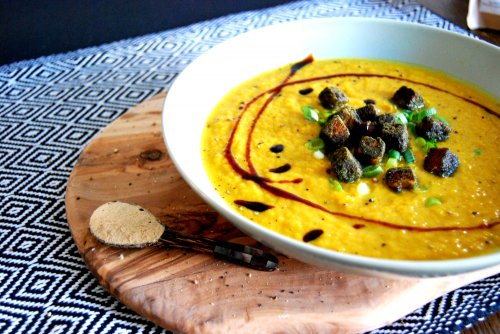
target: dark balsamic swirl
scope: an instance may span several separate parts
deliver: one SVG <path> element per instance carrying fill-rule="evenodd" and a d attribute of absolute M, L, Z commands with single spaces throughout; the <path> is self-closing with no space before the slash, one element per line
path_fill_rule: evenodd
<path fill-rule="evenodd" d="M 369 218 L 357 216 L 341 212 L 332 211 L 316 203 L 310 201 L 295 194 L 272 185 L 272 183 L 300 183 L 303 179 L 274 181 L 258 175 L 251 158 L 251 143 L 254 130 L 261 116 L 276 96 L 281 92 L 284 87 L 305 83 L 341 77 L 359 77 L 382 78 L 401 81 L 423 86 L 451 95 L 483 109 L 484 111 L 497 117 L 500 117 L 498 113 L 479 103 L 471 99 L 459 95 L 439 87 L 409 79 L 400 77 L 382 74 L 346 73 L 327 75 L 291 81 L 295 74 L 301 69 L 314 61 L 311 55 L 303 60 L 291 66 L 290 72 L 281 84 L 257 95 L 250 100 L 241 111 L 230 134 L 225 150 L 225 157 L 232 169 L 244 179 L 253 181 L 263 189 L 278 197 L 298 202 L 331 215 L 362 222 L 382 226 L 388 228 L 418 232 L 468 231 L 473 230 L 490 229 L 500 224 L 500 222 L 490 222 L 468 227 L 449 226 L 423 227 L 407 226 Z M 246 147 L 245 156 L 247 165 L 247 169 L 243 168 L 236 160 L 232 152 L 232 147 L 235 135 L 240 124 L 242 117 L 254 103 L 267 95 L 266 99 L 258 111 L 250 127 L 246 143 Z"/>

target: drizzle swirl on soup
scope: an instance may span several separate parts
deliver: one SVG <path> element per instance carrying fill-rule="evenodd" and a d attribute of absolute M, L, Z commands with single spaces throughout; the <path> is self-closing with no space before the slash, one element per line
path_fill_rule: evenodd
<path fill-rule="evenodd" d="M 229 92 L 210 115 L 203 134 L 202 153 L 207 172 L 217 191 L 234 209 L 259 224 L 293 238 L 337 251 L 375 257 L 419 260 L 460 258 L 498 251 L 500 244 L 500 210 L 498 206 L 499 188 L 496 184 L 499 161 L 495 146 L 499 131 L 499 102 L 468 85 L 435 71 L 405 64 L 381 61 L 345 59 L 316 61 L 310 56 L 302 61 L 259 75 Z M 409 105 L 418 112 L 432 108 L 421 115 L 431 117 L 429 128 L 439 121 L 449 123 L 449 134 L 437 131 L 422 134 L 418 128 L 408 136 L 408 143 L 399 149 L 411 149 L 412 161 L 388 151 L 378 157 L 361 158 L 347 137 L 342 144 L 346 155 L 352 154 L 362 162 L 362 173 L 354 180 L 345 180 L 332 170 L 331 155 L 321 144 L 321 128 L 339 112 L 318 97 L 328 86 L 334 94 L 337 89 L 348 97 L 350 109 L 362 110 L 361 119 L 375 107 L 381 115 L 401 113 L 413 121 L 411 112 L 395 102 L 395 94 L 402 86 L 416 90 L 426 103 Z M 391 168 L 410 168 L 418 182 L 400 192 L 388 186 L 386 175 Z M 424 165 L 433 149 L 440 160 L 447 158 L 451 152 L 461 163 L 451 173 L 432 173 Z M 253 206 L 241 203 L 258 203 L 267 210 L 252 210 Z M 378 145 L 376 140 L 365 140 L 365 146 Z M 311 231 L 323 231 L 311 238 Z M 437 109 L 441 120 L 433 116 Z M 390 173 L 391 180 L 399 174 Z"/>

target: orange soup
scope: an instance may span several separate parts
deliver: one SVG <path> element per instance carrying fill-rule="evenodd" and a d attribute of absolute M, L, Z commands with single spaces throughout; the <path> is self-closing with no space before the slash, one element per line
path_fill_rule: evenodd
<path fill-rule="evenodd" d="M 291 64 L 260 75 L 240 85 L 228 93 L 208 118 L 203 136 L 202 151 L 205 168 L 216 190 L 236 210 L 256 223 L 292 238 L 337 251 L 380 258 L 426 260 L 461 258 L 496 252 L 500 248 L 499 201 L 500 192 L 496 179 L 500 164 L 497 146 L 500 129 L 499 103 L 496 99 L 442 73 L 406 64 L 372 60 L 346 59 L 314 61 L 310 58 L 296 64 Z M 432 108 L 452 128 L 448 138 L 432 145 L 442 148 L 447 148 L 457 156 L 460 163 L 453 175 L 446 177 L 437 176 L 424 169 L 423 164 L 430 149 L 410 130 L 408 145 L 415 160 L 408 163 L 399 156 L 395 161 L 386 153 L 377 167 L 379 174 L 367 174 L 352 182 L 339 182 L 331 172 L 331 162 L 321 146 L 314 147 L 325 116 L 331 116 L 335 111 L 325 109 L 317 95 L 326 87 L 338 87 L 348 98 L 350 107 L 355 110 L 373 102 L 381 114 L 403 112 L 391 99 L 400 86 L 411 87 L 421 95 L 427 108 Z M 385 176 L 389 167 L 411 166 L 419 182 L 413 189 L 397 192 L 386 185 Z"/>

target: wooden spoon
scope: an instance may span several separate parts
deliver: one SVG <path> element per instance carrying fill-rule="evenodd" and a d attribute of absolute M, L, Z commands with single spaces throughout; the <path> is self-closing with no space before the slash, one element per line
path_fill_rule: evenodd
<path fill-rule="evenodd" d="M 90 219 L 89 227 L 91 232 L 99 241 L 112 246 L 134 248 L 141 248 L 161 243 L 170 246 L 211 253 L 217 257 L 237 264 L 244 265 L 258 270 L 273 271 L 279 266 L 277 257 L 260 249 L 240 244 L 180 233 L 165 226 L 149 211 L 137 205 L 115 201 L 103 204 L 94 211 Z"/>

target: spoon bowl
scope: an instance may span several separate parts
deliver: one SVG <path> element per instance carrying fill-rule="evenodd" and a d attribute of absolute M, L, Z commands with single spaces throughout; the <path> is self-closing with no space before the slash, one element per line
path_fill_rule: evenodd
<path fill-rule="evenodd" d="M 103 204 L 93 212 L 89 224 L 90 232 L 100 241 L 111 246 L 131 248 L 141 248 L 159 244 L 167 246 L 183 248 L 202 252 L 211 253 L 218 258 L 255 269 L 269 271 L 275 270 L 278 266 L 278 259 L 274 255 L 257 248 L 235 243 L 198 236 L 180 233 L 163 225 L 150 211 L 135 204 L 114 201 Z"/>

